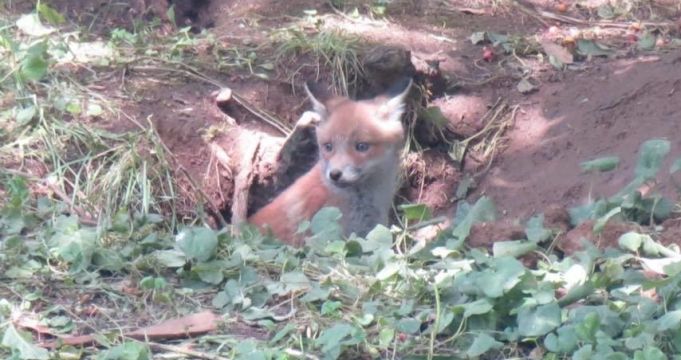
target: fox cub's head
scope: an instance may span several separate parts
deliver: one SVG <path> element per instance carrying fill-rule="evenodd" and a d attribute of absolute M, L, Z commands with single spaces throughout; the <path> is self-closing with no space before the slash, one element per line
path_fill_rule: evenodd
<path fill-rule="evenodd" d="M 344 97 L 334 97 L 325 101 L 319 100 L 306 85 L 306 90 L 316 112 L 320 118 L 316 132 L 324 177 L 330 183 L 341 188 L 360 184 L 376 175 L 389 174 L 393 172 L 399 158 L 399 152 L 404 140 L 404 131 L 401 120 L 401 116 L 404 110 L 404 99 L 411 87 L 412 82 L 409 78 L 396 91 L 368 100 L 354 101 Z"/>

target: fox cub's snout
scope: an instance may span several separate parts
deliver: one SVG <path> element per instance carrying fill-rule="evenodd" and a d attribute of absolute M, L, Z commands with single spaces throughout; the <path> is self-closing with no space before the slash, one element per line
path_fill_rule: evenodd
<path fill-rule="evenodd" d="M 399 157 L 398 153 L 404 139 L 404 131 L 400 119 L 404 109 L 404 98 L 410 89 L 411 80 L 396 93 L 389 94 L 369 100 L 355 101 L 346 98 L 338 97 L 322 102 L 306 86 L 306 90 L 316 112 L 321 119 L 317 127 L 317 136 L 320 153 L 320 162 L 325 181 L 338 188 L 357 186 L 393 172 Z"/>

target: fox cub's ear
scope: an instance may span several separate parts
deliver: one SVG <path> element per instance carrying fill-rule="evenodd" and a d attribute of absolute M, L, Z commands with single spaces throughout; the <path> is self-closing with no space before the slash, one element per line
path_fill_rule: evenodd
<path fill-rule="evenodd" d="M 386 121 L 399 121 L 405 107 L 404 100 L 411 88 L 413 82 L 411 78 L 405 78 L 400 81 L 391 88 L 388 92 L 385 100 L 380 104 L 379 113 Z"/>
<path fill-rule="evenodd" d="M 327 107 L 324 103 L 325 98 L 324 97 L 325 94 L 322 94 L 319 85 L 312 82 L 306 82 L 304 87 L 307 94 L 313 106 L 313 110 L 323 118 L 324 118 L 328 115 L 328 111 Z M 315 96 L 316 93 L 319 96 Z"/>

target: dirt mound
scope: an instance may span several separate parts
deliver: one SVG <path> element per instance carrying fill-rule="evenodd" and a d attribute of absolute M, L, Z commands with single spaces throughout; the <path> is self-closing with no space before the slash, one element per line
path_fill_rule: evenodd
<path fill-rule="evenodd" d="M 595 198 L 613 195 L 631 181 L 641 143 L 652 138 L 662 138 L 671 141 L 671 151 L 658 176 L 657 190 L 673 199 L 679 198 L 668 170 L 671 162 L 681 156 L 681 74 L 678 70 L 681 63 L 681 54 L 675 53 L 661 57 L 651 57 L 641 60 L 625 60 L 593 66 L 582 73 L 570 73 L 562 83 L 545 83 L 539 92 L 529 98 L 509 135 L 509 146 L 482 181 L 477 193 L 491 196 L 502 213 L 511 218 L 523 218 L 544 210 L 549 204 L 558 203 L 568 206 L 578 205 Z M 608 173 L 591 175 L 581 173 L 580 162 L 603 156 L 619 156 L 620 164 L 617 169 Z"/>

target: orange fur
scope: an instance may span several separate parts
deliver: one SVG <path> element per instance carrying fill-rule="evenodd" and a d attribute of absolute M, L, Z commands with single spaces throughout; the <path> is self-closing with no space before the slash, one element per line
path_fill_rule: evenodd
<path fill-rule="evenodd" d="M 333 206 L 339 208 L 343 216 L 341 222 L 346 236 L 354 232 L 362 237 L 377 224 L 385 224 L 388 219 L 388 213 L 397 185 L 397 174 L 399 167 L 399 153 L 404 141 L 404 131 L 400 119 L 403 109 L 403 99 L 409 89 L 408 85 L 403 92 L 394 97 L 380 97 L 372 100 L 356 101 L 341 97 L 335 97 L 325 103 L 319 101 L 307 90 L 320 120 L 316 130 L 320 153 L 320 158 L 317 164 L 271 202 L 248 219 L 250 223 L 265 231 L 270 231 L 277 238 L 291 245 L 300 246 L 303 242 L 303 235 L 296 232 L 300 223 L 309 219 L 324 206 Z"/>

